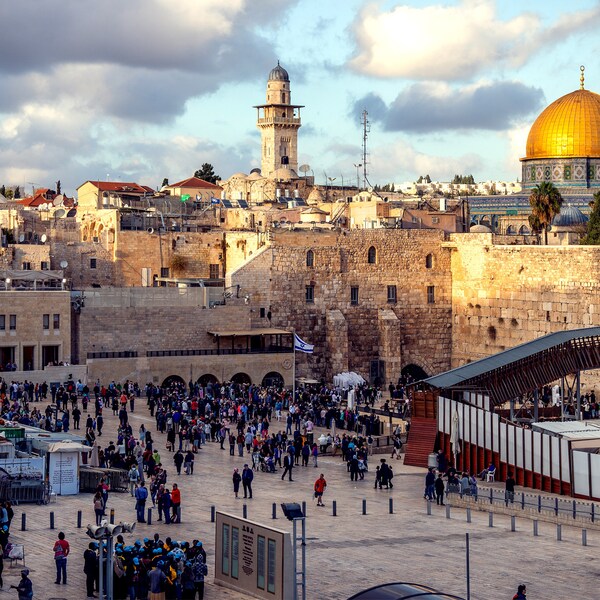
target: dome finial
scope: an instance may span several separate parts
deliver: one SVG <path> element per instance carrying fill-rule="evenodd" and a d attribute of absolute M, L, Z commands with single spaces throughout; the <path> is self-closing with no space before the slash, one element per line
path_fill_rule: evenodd
<path fill-rule="evenodd" d="M 580 89 L 583 90 L 584 88 L 584 84 L 585 78 L 584 74 L 585 70 L 585 66 L 581 64 L 580 69 L 581 73 L 580 80 Z"/>

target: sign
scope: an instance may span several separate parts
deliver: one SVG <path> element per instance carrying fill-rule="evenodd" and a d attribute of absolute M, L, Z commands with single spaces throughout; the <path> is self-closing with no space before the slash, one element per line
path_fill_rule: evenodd
<path fill-rule="evenodd" d="M 44 464 L 45 462 L 44 458 L 26 458 L 18 459 L 0 459 L 0 468 L 9 473 L 9 475 L 26 479 L 43 479 L 45 474 Z"/>
<path fill-rule="evenodd" d="M 74 495 L 79 493 L 79 452 L 53 452 L 49 454 L 49 478 L 52 489 L 57 495 Z"/>
<path fill-rule="evenodd" d="M 183 194 L 181 197 L 181 202 L 184 203 L 188 201 L 190 199 L 191 195 L 189 194 Z"/>
<path fill-rule="evenodd" d="M 215 566 L 215 583 L 241 592 L 256 598 L 278 600 L 285 600 L 293 596 L 294 568 L 292 552 L 291 535 L 287 532 L 218 511 L 216 515 Z"/>

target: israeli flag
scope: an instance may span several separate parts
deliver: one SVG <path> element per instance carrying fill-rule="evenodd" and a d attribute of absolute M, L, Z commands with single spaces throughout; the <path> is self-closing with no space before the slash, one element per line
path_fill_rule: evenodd
<path fill-rule="evenodd" d="M 300 352 L 309 353 L 313 353 L 314 349 L 314 345 L 309 344 L 305 342 L 296 334 L 294 334 L 295 344 L 295 350 Z"/>
<path fill-rule="evenodd" d="M 219 204 L 220 200 L 218 198 L 212 197 L 211 198 L 211 204 Z"/>

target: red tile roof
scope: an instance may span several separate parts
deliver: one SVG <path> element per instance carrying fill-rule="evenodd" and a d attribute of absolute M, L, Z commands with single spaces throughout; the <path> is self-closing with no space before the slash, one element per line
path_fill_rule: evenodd
<path fill-rule="evenodd" d="M 216 185 L 206 181 L 197 177 L 191 177 L 181 181 L 167 186 L 165 187 L 172 188 L 203 188 L 207 189 L 222 190 L 221 186 Z"/>
<path fill-rule="evenodd" d="M 101 191 L 105 191 L 123 193 L 137 193 L 142 194 L 150 192 L 154 193 L 153 189 L 146 186 L 141 186 L 134 182 L 119 182 L 97 181 L 88 180 L 83 185 L 86 183 L 91 183 Z M 78 189 L 83 186 L 79 186 Z"/>
<path fill-rule="evenodd" d="M 50 203 L 51 205 L 52 201 L 47 199 L 41 194 L 37 193 L 34 197 L 27 197 L 16 201 L 16 203 L 24 206 L 33 207 L 37 207 L 45 203 Z"/>

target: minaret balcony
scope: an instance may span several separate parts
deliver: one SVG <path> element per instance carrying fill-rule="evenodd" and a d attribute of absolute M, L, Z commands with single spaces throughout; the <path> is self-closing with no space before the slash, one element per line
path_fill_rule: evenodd
<path fill-rule="evenodd" d="M 301 118 L 283 117 L 264 117 L 257 120 L 257 125 L 270 125 L 275 124 L 290 125 L 294 125 L 301 126 Z"/>

